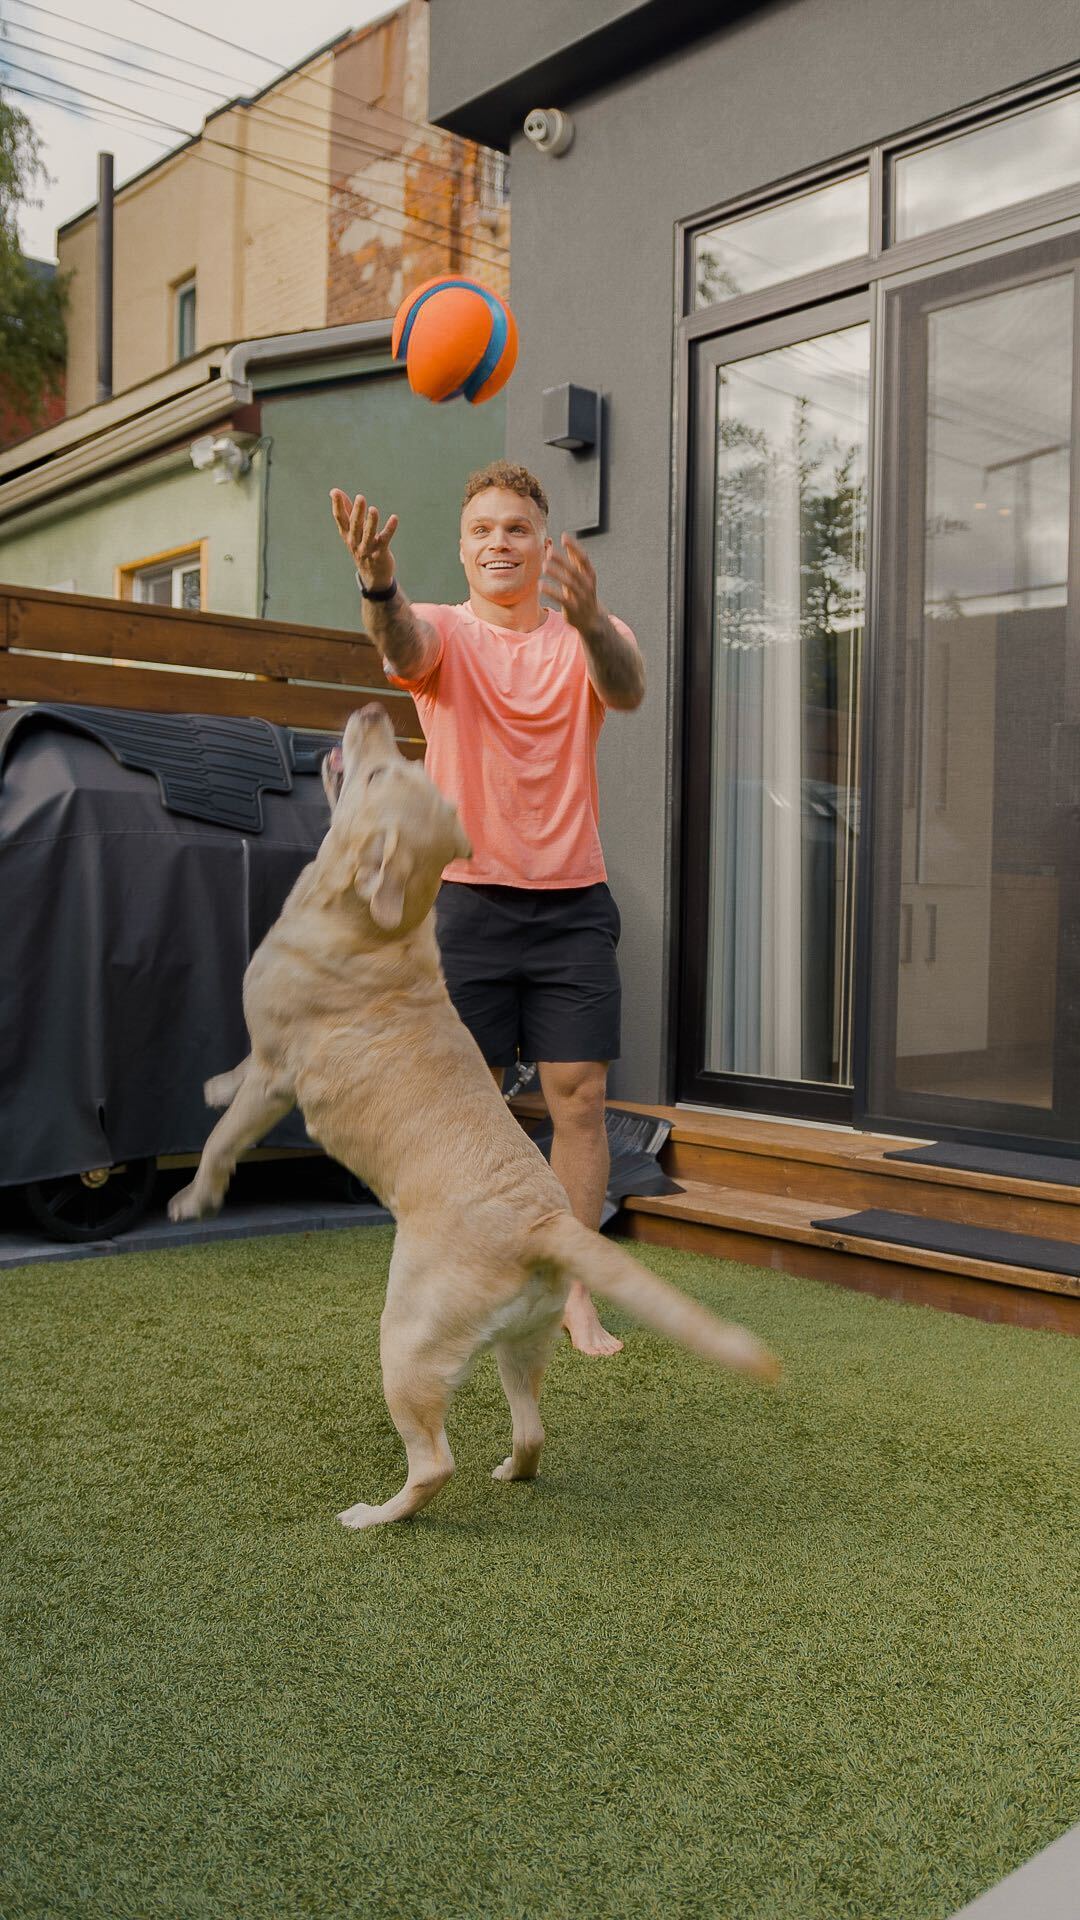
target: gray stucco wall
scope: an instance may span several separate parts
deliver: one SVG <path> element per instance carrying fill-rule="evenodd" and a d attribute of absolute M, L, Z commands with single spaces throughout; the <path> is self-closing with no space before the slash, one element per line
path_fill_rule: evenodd
<path fill-rule="evenodd" d="M 600 755 L 602 825 L 613 889 L 624 913 L 625 1056 L 611 1083 L 625 1097 L 662 1098 L 672 1093 L 665 1044 L 672 737 L 669 614 L 669 536 L 671 500 L 674 224 L 678 220 L 1080 58 L 1080 28 L 1074 0 L 1045 0 L 1020 10 L 1009 0 L 971 0 L 950 10 L 937 0 L 799 0 L 768 8 L 588 100 L 537 103 L 573 107 L 577 135 L 569 153 L 556 161 L 539 154 L 519 135 L 512 144 L 513 250 L 511 298 L 523 332 L 520 362 L 506 394 L 509 456 L 531 463 L 550 485 L 557 528 L 561 477 L 571 456 L 541 447 L 539 399 L 544 388 L 570 380 L 604 389 L 610 400 L 609 530 L 589 540 L 605 601 L 636 628 L 651 678 L 645 706 L 634 716 L 613 715 L 605 726 Z M 480 40 L 484 0 L 437 0 L 437 11 Z"/>

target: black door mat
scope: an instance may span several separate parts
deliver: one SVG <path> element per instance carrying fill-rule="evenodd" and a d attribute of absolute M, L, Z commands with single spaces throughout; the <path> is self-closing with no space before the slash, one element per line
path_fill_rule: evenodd
<path fill-rule="evenodd" d="M 931 1145 L 887 1152 L 883 1157 L 887 1159 L 1054 1184 L 1080 1186 L 1080 1158 L 1050 1156 L 969 1145 L 957 1142 L 942 1142 Z"/>
<path fill-rule="evenodd" d="M 815 1229 L 1007 1266 L 1080 1277 L 1080 1244 L 878 1209 L 869 1209 L 851 1215 L 817 1219 L 811 1223 Z"/>

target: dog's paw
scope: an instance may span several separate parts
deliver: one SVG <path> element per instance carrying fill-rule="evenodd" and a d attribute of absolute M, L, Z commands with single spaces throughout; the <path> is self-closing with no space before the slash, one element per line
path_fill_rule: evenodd
<path fill-rule="evenodd" d="M 378 1522 L 377 1509 L 361 1501 L 336 1515 L 343 1526 L 352 1530 L 362 1530 Z"/>
<path fill-rule="evenodd" d="M 533 1479 L 537 1477 L 538 1465 L 524 1465 L 520 1464 L 515 1468 L 513 1456 L 509 1456 L 499 1465 L 492 1470 L 492 1479 L 505 1482 Z"/>
<path fill-rule="evenodd" d="M 211 1217 L 220 1211 L 221 1200 L 200 1192 L 195 1182 L 171 1196 L 167 1206 L 168 1217 L 174 1223 Z"/>
<path fill-rule="evenodd" d="M 209 1108 L 216 1109 L 227 1107 L 231 1102 L 237 1090 L 237 1079 L 235 1071 L 208 1078 L 204 1085 L 203 1090 L 204 1102 Z"/>

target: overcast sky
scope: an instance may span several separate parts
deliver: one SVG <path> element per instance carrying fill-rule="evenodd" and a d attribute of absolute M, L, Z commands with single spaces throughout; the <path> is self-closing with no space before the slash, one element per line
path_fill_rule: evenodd
<path fill-rule="evenodd" d="M 393 9 L 387 0 L 209 0 L 154 0 L 153 6 L 129 0 L 0 0 L 0 88 L 26 114 L 40 137 L 51 184 L 41 189 L 41 205 L 26 208 L 19 225 L 25 252 L 36 258 L 55 259 L 55 229 L 96 200 L 97 153 L 103 149 L 114 153 L 117 186 L 201 127 L 204 115 L 227 98 L 255 91 L 342 31 L 361 26 Z M 19 88 L 67 105 L 49 104 Z"/>

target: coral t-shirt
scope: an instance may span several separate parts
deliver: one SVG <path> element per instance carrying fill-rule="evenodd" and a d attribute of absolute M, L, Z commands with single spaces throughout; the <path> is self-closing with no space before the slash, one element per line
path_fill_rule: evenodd
<path fill-rule="evenodd" d="M 487 624 L 466 603 L 456 606 L 418 604 L 413 612 L 437 632 L 440 648 L 426 674 L 406 681 L 386 669 L 390 682 L 413 693 L 427 745 L 425 768 L 436 786 L 455 804 L 474 851 L 472 861 L 454 860 L 444 871 L 445 880 L 535 888 L 570 888 L 605 881 L 606 871 L 599 837 L 596 746 L 606 709 L 589 680 L 581 638 L 562 613 L 549 609 L 536 630 L 520 632 Z M 618 630 L 633 639 L 630 629 L 616 620 Z"/>

